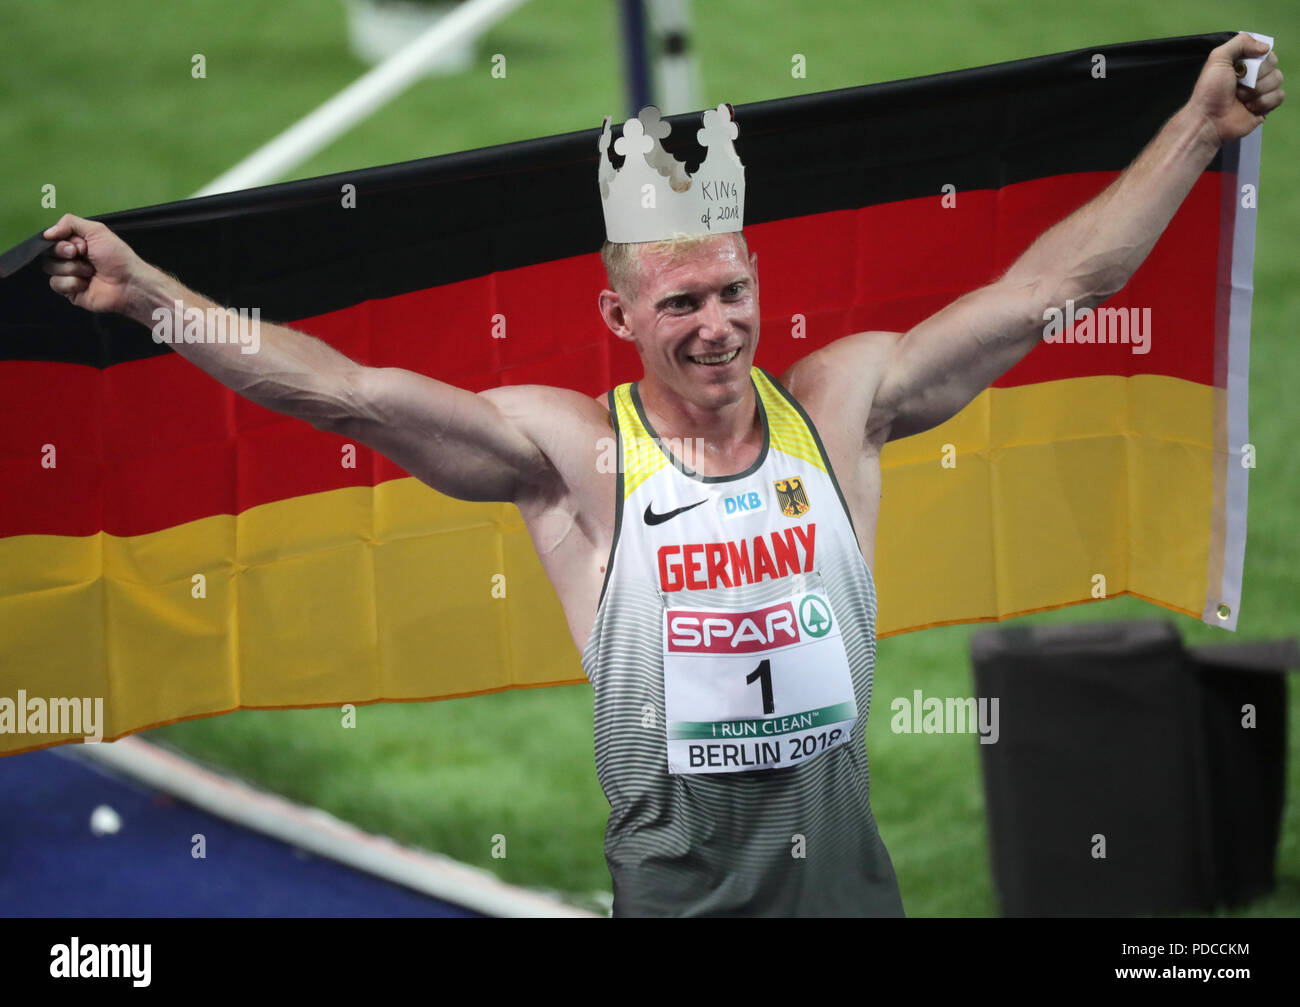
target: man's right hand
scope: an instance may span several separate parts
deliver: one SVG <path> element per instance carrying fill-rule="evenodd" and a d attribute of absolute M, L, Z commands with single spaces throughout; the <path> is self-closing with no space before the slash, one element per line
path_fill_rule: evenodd
<path fill-rule="evenodd" d="M 66 214 L 57 223 L 44 232 L 44 237 L 57 242 L 43 258 L 43 270 L 50 275 L 50 287 L 78 307 L 95 312 L 127 313 L 130 306 L 132 282 L 146 266 L 130 247 L 102 223 Z"/>

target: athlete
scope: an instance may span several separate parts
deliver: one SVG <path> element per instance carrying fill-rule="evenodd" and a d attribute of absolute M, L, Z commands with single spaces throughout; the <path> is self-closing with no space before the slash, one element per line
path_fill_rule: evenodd
<path fill-rule="evenodd" d="M 806 356 L 778 378 L 755 366 L 760 316 L 757 259 L 738 233 L 602 248 L 610 286 L 598 294 L 599 312 L 615 337 L 634 343 L 645 371 L 641 380 L 594 399 L 562 387 L 506 386 L 475 394 L 406 370 L 364 367 L 304 333 L 263 324 L 260 353 L 244 354 L 230 344 L 176 342 L 173 349 L 253 402 L 372 446 L 439 492 L 466 500 L 513 502 L 521 512 L 595 690 L 595 745 L 599 779 L 612 808 L 605 842 L 618 915 L 902 915 L 898 883 L 870 812 L 864 736 L 874 655 L 875 593 L 871 575 L 884 443 L 943 423 L 1034 347 L 1042 332 L 1045 310 L 1066 302 L 1095 308 L 1128 282 L 1220 145 L 1247 135 L 1284 99 L 1276 56 L 1269 52 L 1253 89 L 1239 85 L 1234 63 L 1268 50 L 1244 32 L 1211 52 L 1189 100 L 1113 185 L 1040 236 L 998 280 L 963 296 L 907 333 L 871 331 L 849 335 Z M 122 313 L 148 326 L 156 307 L 217 307 L 143 260 L 102 224 L 67 215 L 44 233 L 56 241 L 45 261 L 51 288 L 85 310 Z"/>

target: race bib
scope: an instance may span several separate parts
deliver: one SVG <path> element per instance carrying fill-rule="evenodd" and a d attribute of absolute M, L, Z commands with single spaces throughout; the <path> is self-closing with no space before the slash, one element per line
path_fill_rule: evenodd
<path fill-rule="evenodd" d="M 839 624 L 817 574 L 794 578 L 790 595 L 744 610 L 690 607 L 664 608 L 664 665 L 669 772 L 673 774 L 722 773 L 786 768 L 804 762 L 846 742 L 858 716 L 853 683 Z"/>

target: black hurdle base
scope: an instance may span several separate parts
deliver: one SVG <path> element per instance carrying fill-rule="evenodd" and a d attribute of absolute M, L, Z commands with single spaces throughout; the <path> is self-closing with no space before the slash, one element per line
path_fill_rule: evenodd
<path fill-rule="evenodd" d="M 1104 916 L 1202 912 L 1244 903 L 1272 890 L 1286 774 L 1287 668 L 1300 667 L 1300 649 L 1294 640 L 1184 648 L 1173 624 L 1162 620 L 991 629 L 975 634 L 971 642 L 977 697 L 999 699 L 998 742 L 981 746 L 993 881 L 1003 916 Z"/>

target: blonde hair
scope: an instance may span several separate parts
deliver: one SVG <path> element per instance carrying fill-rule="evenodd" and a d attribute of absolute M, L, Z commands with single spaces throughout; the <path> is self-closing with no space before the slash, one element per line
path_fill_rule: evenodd
<path fill-rule="evenodd" d="M 633 302 L 639 295 L 639 266 L 642 250 L 649 250 L 650 254 L 665 261 L 670 266 L 696 250 L 699 246 L 717 236 L 709 234 L 674 234 L 671 238 L 653 242 L 627 243 L 615 243 L 605 240 L 600 252 L 610 286 L 621 296 Z M 743 253 L 748 257 L 748 249 L 743 232 L 734 232 L 739 239 Z"/>

